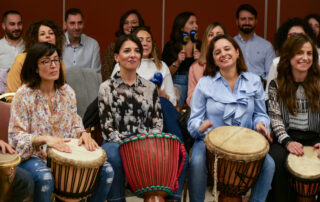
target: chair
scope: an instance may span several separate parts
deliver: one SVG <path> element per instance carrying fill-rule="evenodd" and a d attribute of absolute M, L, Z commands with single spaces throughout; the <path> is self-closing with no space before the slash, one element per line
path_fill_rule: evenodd
<path fill-rule="evenodd" d="M 66 81 L 74 90 L 76 94 L 77 106 L 77 111 L 79 115 L 83 118 L 85 112 L 88 106 L 94 101 L 98 94 L 100 83 L 101 85 L 101 75 L 96 72 L 96 70 L 89 68 L 70 67 L 66 69 Z"/>
<path fill-rule="evenodd" d="M 0 139 L 6 142 L 8 142 L 8 128 L 10 116 L 10 110 L 11 104 L 0 101 L 0 114 L 1 118 L 0 125 Z M 4 94 L 0 95 L 0 99 L 5 98 L 10 96 L 14 96 L 14 93 L 6 93 L 8 94 Z"/>

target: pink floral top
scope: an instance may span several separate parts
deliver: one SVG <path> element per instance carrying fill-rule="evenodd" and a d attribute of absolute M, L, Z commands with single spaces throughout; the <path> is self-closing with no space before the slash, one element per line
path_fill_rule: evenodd
<path fill-rule="evenodd" d="M 65 138 L 77 138 L 84 129 L 81 118 L 77 113 L 76 100 L 74 91 L 69 85 L 65 84 L 65 85 L 56 90 L 56 96 L 48 100 L 39 89 L 32 89 L 24 85 L 19 88 L 13 100 L 11 107 L 11 114 L 8 131 L 9 143 L 14 146 L 18 154 L 21 156 L 22 160 L 26 160 L 34 154 L 40 157 L 44 157 L 45 152 L 42 148 L 35 148 L 32 144 L 32 137 L 37 136 L 43 136 L 47 135 Z M 50 111 L 49 102 L 52 102 L 52 112 Z"/>

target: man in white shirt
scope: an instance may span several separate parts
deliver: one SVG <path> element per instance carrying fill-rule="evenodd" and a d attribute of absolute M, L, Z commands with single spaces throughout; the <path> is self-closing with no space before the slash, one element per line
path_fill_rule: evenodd
<path fill-rule="evenodd" d="M 18 11 L 12 10 L 8 10 L 10 11 L 6 11 L 3 15 L 2 22 L 2 29 L 3 29 L 5 33 L 4 37 L 0 40 L 0 71 L 8 70 L 12 65 L 14 61 L 16 56 L 24 51 L 24 42 L 22 38 L 22 22 L 21 15 Z"/>
<path fill-rule="evenodd" d="M 65 64 L 66 68 L 78 67 L 85 68 L 90 68 L 95 69 L 99 74 L 101 69 L 100 52 L 100 48 L 98 42 L 94 39 L 84 34 L 83 35 L 84 21 L 82 12 L 76 8 L 71 8 L 66 12 L 65 17 L 64 27 L 66 30 L 65 37 L 66 35 L 66 42 L 64 48 L 63 57 L 63 61 Z"/>

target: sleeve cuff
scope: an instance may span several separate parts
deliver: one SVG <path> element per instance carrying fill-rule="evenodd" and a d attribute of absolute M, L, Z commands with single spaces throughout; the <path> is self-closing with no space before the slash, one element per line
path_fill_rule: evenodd
<path fill-rule="evenodd" d="M 281 144 L 286 148 L 289 143 L 293 141 L 293 139 L 289 137 L 285 137 L 287 138 L 283 139 Z"/>

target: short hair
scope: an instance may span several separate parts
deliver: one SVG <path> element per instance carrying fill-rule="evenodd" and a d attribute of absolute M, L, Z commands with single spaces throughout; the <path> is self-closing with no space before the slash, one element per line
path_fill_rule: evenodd
<path fill-rule="evenodd" d="M 135 43 L 136 43 L 139 48 L 139 51 L 141 55 L 141 59 L 143 55 L 143 48 L 139 39 L 135 36 L 131 34 L 129 35 L 122 35 L 119 37 L 117 39 L 115 43 L 114 54 L 119 54 L 120 50 L 121 46 L 122 48 L 123 43 L 127 41 L 131 41 Z"/>
<path fill-rule="evenodd" d="M 207 38 L 210 31 L 215 28 L 219 26 L 223 31 L 224 33 L 222 34 L 226 35 L 228 34 L 226 29 L 225 28 L 221 23 L 217 22 L 212 22 L 214 23 L 209 24 L 206 29 L 203 36 L 202 40 L 200 56 L 198 60 L 200 65 L 204 65 L 206 62 L 206 57 L 209 44 Z"/>
<path fill-rule="evenodd" d="M 9 10 L 5 12 L 2 17 L 2 22 L 5 22 L 7 20 L 7 16 L 11 14 L 18 15 L 21 17 L 21 16 L 20 12 L 19 12 L 15 10 Z"/>
<path fill-rule="evenodd" d="M 137 34 L 141 31 L 145 31 L 150 34 L 152 41 L 152 47 L 151 56 L 154 60 L 154 64 L 155 63 L 158 70 L 161 70 L 162 66 L 162 61 L 161 63 L 160 55 L 155 42 L 153 36 L 151 32 L 150 27 L 143 26 L 135 28 L 132 34 L 137 37 Z"/>
<path fill-rule="evenodd" d="M 122 15 L 120 19 L 119 28 L 117 32 L 115 33 L 116 37 L 118 37 L 124 34 L 123 26 L 125 22 L 125 21 L 129 15 L 134 14 L 138 17 L 139 22 L 139 26 L 145 26 L 144 23 L 144 21 L 142 17 L 139 12 L 135 9 L 134 9 L 126 11 L 123 15 Z"/>
<path fill-rule="evenodd" d="M 50 20 L 42 20 L 34 22 L 33 23 L 28 26 L 30 27 L 28 27 L 24 37 L 25 45 L 25 51 L 28 52 L 31 47 L 33 47 L 34 44 L 38 42 L 38 34 L 40 26 L 42 25 L 50 27 L 53 31 L 55 35 L 56 40 L 56 44 L 55 44 L 58 48 L 59 50 L 63 51 L 63 47 L 65 40 L 65 36 L 63 31 L 61 27 L 57 25 L 54 21 Z"/>
<path fill-rule="evenodd" d="M 228 35 L 222 35 L 215 37 L 210 43 L 209 48 L 207 53 L 206 62 L 206 67 L 204 73 L 205 76 L 210 76 L 214 77 L 219 70 L 220 70 L 218 66 L 215 63 L 213 56 L 213 52 L 215 44 L 215 43 L 221 39 L 225 39 L 229 41 L 235 49 L 236 50 L 238 50 L 239 54 L 239 56 L 236 62 L 236 67 L 238 74 L 242 73 L 243 72 L 247 72 L 247 68 L 244 59 L 241 49 L 237 43 L 233 38 Z"/>
<path fill-rule="evenodd" d="M 35 43 L 33 47 L 28 51 L 26 58 L 22 67 L 21 74 L 20 76 L 23 83 L 27 84 L 27 86 L 33 89 L 39 88 L 41 83 L 41 78 L 39 74 L 37 73 L 38 69 L 38 63 L 40 58 L 44 56 L 51 56 L 54 52 L 58 52 L 57 53 L 60 58 L 60 67 L 59 76 L 58 80 L 54 81 L 54 85 L 56 89 L 58 89 L 62 86 L 63 86 L 65 82 L 64 79 L 64 74 L 62 69 L 61 60 L 62 59 L 61 55 L 61 51 L 55 45 L 45 42 L 38 42 L 40 43 Z"/>
<path fill-rule="evenodd" d="M 80 9 L 76 8 L 71 8 L 67 10 L 65 14 L 65 20 L 66 22 L 70 14 L 71 15 L 75 15 L 80 14 L 83 19 L 84 17 L 84 16 Z"/>
<path fill-rule="evenodd" d="M 312 29 L 304 19 L 300 18 L 293 18 L 289 19 L 280 26 L 275 34 L 274 45 L 275 52 L 279 53 L 281 50 L 283 45 L 287 39 L 287 36 L 290 29 L 295 26 L 299 26 L 303 28 L 304 32 L 314 41 L 315 41 L 315 35 Z"/>
<path fill-rule="evenodd" d="M 236 12 L 236 16 L 237 20 L 239 17 L 239 13 L 244 10 L 249 12 L 257 18 L 258 15 L 256 9 L 252 6 L 249 4 L 243 4 L 239 6 Z"/>

